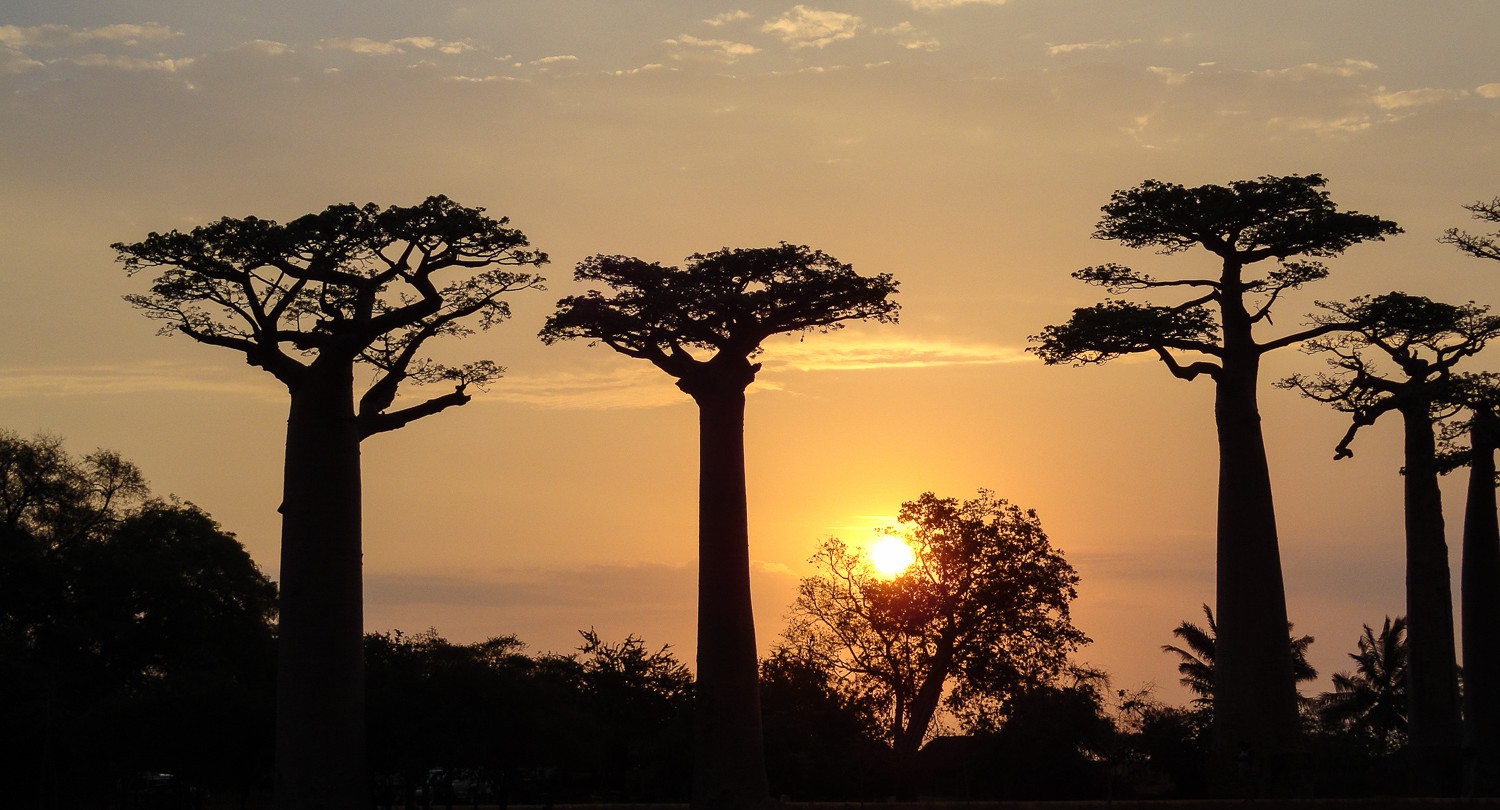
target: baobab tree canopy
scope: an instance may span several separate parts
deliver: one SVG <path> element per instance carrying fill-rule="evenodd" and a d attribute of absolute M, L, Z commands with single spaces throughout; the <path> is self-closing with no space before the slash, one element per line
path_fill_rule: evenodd
<path fill-rule="evenodd" d="M 504 294 L 541 285 L 541 276 L 509 268 L 541 266 L 548 260 L 544 253 L 529 250 L 527 238 L 504 218 L 498 220 L 439 195 L 410 207 L 338 204 L 283 224 L 255 217 L 228 218 L 184 232 L 152 233 L 141 242 L 112 244 L 130 274 L 162 267 L 149 293 L 126 296 L 150 318 L 164 321 L 163 334 L 180 333 L 203 343 L 242 351 L 248 363 L 265 369 L 293 389 L 302 383 L 309 367 L 321 361 L 362 363 L 375 371 L 375 380 L 360 399 L 358 417 L 362 436 L 389 430 L 469 399 L 463 389 L 495 379 L 503 369 L 488 360 L 450 367 L 422 356 L 423 343 L 435 336 L 461 336 L 490 326 L 510 316 Z M 389 411 L 402 381 L 417 383 L 452 381 L 455 391 L 400 410 Z"/>
<path fill-rule="evenodd" d="M 626 356 L 646 359 L 673 376 L 683 380 L 698 361 L 689 350 L 707 350 L 726 357 L 746 358 L 759 353 L 761 341 L 775 334 L 838 329 L 848 320 L 896 321 L 899 305 L 888 298 L 899 286 L 889 273 L 861 277 L 851 266 L 805 246 L 782 243 L 776 247 L 723 249 L 689 257 L 684 268 L 671 267 L 623 256 L 593 256 L 580 263 L 574 274 L 575 280 L 604 282 L 615 291 L 610 297 L 596 290 L 563 299 L 540 335 L 549 344 L 565 338 L 585 338 L 605 344 Z"/>

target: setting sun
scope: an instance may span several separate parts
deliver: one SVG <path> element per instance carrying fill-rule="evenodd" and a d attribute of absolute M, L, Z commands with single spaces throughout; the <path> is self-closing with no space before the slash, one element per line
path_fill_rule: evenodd
<path fill-rule="evenodd" d="M 898 537 L 891 535 L 885 535 L 876 540 L 869 548 L 869 556 L 872 564 L 879 575 L 885 578 L 894 578 L 906 570 L 915 560 L 915 555 L 911 547 Z"/>

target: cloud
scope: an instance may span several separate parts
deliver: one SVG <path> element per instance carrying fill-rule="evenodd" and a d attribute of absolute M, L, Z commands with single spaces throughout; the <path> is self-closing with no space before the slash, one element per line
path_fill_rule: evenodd
<path fill-rule="evenodd" d="M 1062 54 L 1096 50 L 1114 50 L 1127 46 L 1141 43 L 1140 38 L 1130 40 L 1103 40 L 1079 43 L 1049 44 L 1046 49 L 1049 56 L 1056 56 Z"/>
<path fill-rule="evenodd" d="M 66 25 L 54 24 L 26 27 L 21 27 L 10 25 L 0 26 L 0 44 L 16 48 L 31 47 L 52 47 L 109 42 L 115 42 L 131 46 L 173 38 L 182 35 L 167 26 L 156 23 L 139 24 L 116 24 L 93 28 L 76 29 Z"/>
<path fill-rule="evenodd" d="M 674 59 L 694 59 L 714 61 L 728 64 L 736 61 L 740 58 L 758 53 L 760 48 L 748 44 L 716 39 L 703 39 L 686 34 L 676 38 L 664 40 L 665 44 L 679 48 L 673 55 Z"/>
<path fill-rule="evenodd" d="M 860 17 L 842 12 L 814 10 L 799 4 L 781 17 L 763 24 L 761 31 L 775 35 L 795 48 L 814 47 L 822 48 L 831 43 L 852 38 L 860 24 Z"/>
<path fill-rule="evenodd" d="M 1327 76 L 1347 78 L 1378 70 L 1378 65 L 1367 60 L 1345 59 L 1340 62 L 1328 64 L 1318 63 L 1307 63 L 1291 67 L 1268 70 L 1258 72 L 1261 76 L 1300 79 Z"/>
<path fill-rule="evenodd" d="M 69 368 L 0 368 L 0 399 L 38 397 L 96 397 L 146 393 L 183 392 L 229 393 L 236 396 L 279 397 L 280 389 L 269 380 L 254 380 L 203 367 L 151 362 L 132 369 L 123 369 L 116 366 L 80 366 Z"/>
<path fill-rule="evenodd" d="M 1438 103 L 1467 97 L 1469 91 L 1431 88 L 1421 88 L 1412 90 L 1377 93 L 1374 98 L 1376 105 L 1385 110 L 1393 110 Z"/>
<path fill-rule="evenodd" d="M 1474 92 L 1478 95 L 1484 98 L 1500 98 L 1500 83 L 1489 83 L 1476 88 Z"/>
<path fill-rule="evenodd" d="M 730 23 L 742 21 L 751 17 L 751 15 L 748 11 L 740 10 L 725 12 L 708 19 L 701 21 L 705 24 L 715 27 L 719 27 Z"/>
<path fill-rule="evenodd" d="M 1004 5 L 1008 0 L 904 0 L 912 9 L 927 11 L 939 10 L 966 5 L 984 5 L 997 6 Z"/>
<path fill-rule="evenodd" d="M 528 64 L 535 65 L 546 65 L 561 62 L 577 61 L 579 57 L 572 55 L 553 55 L 534 60 Z"/>
<path fill-rule="evenodd" d="M 105 68 L 130 72 L 175 72 L 194 63 L 194 58 L 170 59 L 145 59 L 122 56 L 109 56 L 101 54 L 92 54 L 68 61 L 82 67 Z"/>
<path fill-rule="evenodd" d="M 327 38 L 318 41 L 319 47 L 331 50 L 343 50 L 364 55 L 388 55 L 403 54 L 413 50 L 420 51 L 428 51 L 435 50 L 441 53 L 455 55 L 475 50 L 474 46 L 466 42 L 440 40 L 430 37 L 408 37 L 384 41 L 379 41 L 363 37 Z"/>
<path fill-rule="evenodd" d="M 0 76 L 16 75 L 40 68 L 45 66 L 42 62 L 30 58 L 20 51 L 10 47 L 0 47 Z"/>
<path fill-rule="evenodd" d="M 824 339 L 812 341 L 779 341 L 767 349 L 764 362 L 768 372 L 783 367 L 799 371 L 860 370 L 888 368 L 917 368 L 960 365 L 989 365 L 1024 361 L 1032 359 L 1019 349 L 977 344 L 963 344 L 942 340 L 890 338 L 861 338 L 852 340 Z"/>
<path fill-rule="evenodd" d="M 587 409 L 652 408 L 689 402 L 688 398 L 672 384 L 671 380 L 650 364 L 620 361 L 605 369 L 570 372 L 550 372 L 534 374 L 510 373 L 490 386 L 477 401 L 494 401 L 554 408 Z"/>

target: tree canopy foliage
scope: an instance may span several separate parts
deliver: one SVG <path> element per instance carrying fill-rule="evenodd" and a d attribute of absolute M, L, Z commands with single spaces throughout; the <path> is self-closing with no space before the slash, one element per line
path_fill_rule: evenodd
<path fill-rule="evenodd" d="M 228 791 L 246 790 L 267 768 L 276 588 L 257 568 L 238 541 L 192 503 L 153 498 L 139 469 L 114 452 L 99 450 L 79 458 L 68 455 L 59 439 L 43 436 L 29 440 L 0 430 L 0 686 L 7 698 L 0 707 L 0 769 L 15 804 L 40 807 L 95 806 L 143 771 L 171 773 Z M 215 747 L 200 744 L 208 738 L 221 740 Z"/>
<path fill-rule="evenodd" d="M 466 387 L 493 381 L 503 370 L 490 360 L 452 366 L 436 362 L 424 354 L 427 341 L 438 336 L 462 336 L 492 326 L 511 315 L 505 294 L 542 286 L 539 274 L 514 268 L 540 267 L 548 256 L 530 249 L 525 234 L 475 208 L 466 208 L 439 194 L 410 207 L 342 204 L 282 224 L 258 217 L 228 218 L 184 232 L 152 233 L 141 242 L 113 244 L 129 274 L 160 268 L 149 293 L 126 296 L 150 318 L 164 322 L 162 334 L 180 333 L 197 341 L 242 352 L 248 363 L 270 372 L 290 388 L 301 386 L 310 366 L 318 362 L 357 363 L 370 369 L 374 378 L 359 400 L 358 417 L 361 436 L 399 428 L 412 420 L 467 401 Z M 392 411 L 401 383 L 447 382 L 454 384 L 454 392 Z"/>
<path fill-rule="evenodd" d="M 1050 681 L 1068 666 L 1068 655 L 1089 639 L 1072 625 L 1069 607 L 1076 594 L 1078 575 L 1048 540 L 1035 514 L 981 490 L 975 498 L 960 501 L 927 493 L 900 507 L 903 536 L 915 553 L 915 563 L 890 581 L 879 578 L 862 552 L 830 537 L 811 560 L 818 573 L 801 581 L 783 642 L 794 655 L 807 657 L 832 672 L 862 700 L 877 708 L 886 739 L 899 752 L 913 754 L 926 738 L 940 700 L 970 729 L 997 729 L 1015 696 Z"/>

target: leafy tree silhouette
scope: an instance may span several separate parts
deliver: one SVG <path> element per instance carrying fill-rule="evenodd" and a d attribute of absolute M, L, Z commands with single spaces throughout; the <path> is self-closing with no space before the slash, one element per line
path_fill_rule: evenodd
<path fill-rule="evenodd" d="M 694 807 L 740 808 L 763 804 L 768 798 L 757 692 L 757 656 L 751 607 L 743 435 L 745 392 L 761 366 L 751 361 L 765 340 L 776 334 L 834 330 L 850 320 L 896 321 L 898 305 L 888 299 L 898 286 L 888 273 L 865 278 L 823 252 L 783 242 L 777 247 L 721 250 L 689 257 L 684 268 L 668 267 L 630 257 L 599 255 L 581 261 L 573 274 L 577 281 L 604 283 L 613 295 L 596 290 L 562 299 L 539 335 L 546 344 L 577 337 L 601 343 L 627 356 L 648 361 L 670 375 L 698 406 L 700 434 L 698 664 L 695 703 Z"/>
<path fill-rule="evenodd" d="M 1217 625 L 1211 607 L 1204 603 L 1205 626 L 1200 626 L 1184 619 L 1172 632 L 1185 646 L 1163 645 L 1162 650 L 1177 655 L 1180 660 L 1178 666 L 1181 683 L 1198 696 L 1191 701 L 1199 707 L 1211 708 L 1213 704 L 1214 686 L 1214 672 L 1217 643 Z M 1316 679 L 1318 674 L 1307 659 L 1307 649 L 1315 639 L 1311 636 L 1291 636 L 1292 625 L 1288 623 L 1288 629 L 1295 682 L 1300 683 Z"/>
<path fill-rule="evenodd" d="M 1351 424 L 1336 449 L 1335 458 L 1347 458 L 1357 432 L 1387 413 L 1400 413 L 1404 429 L 1404 475 L 1410 699 L 1410 741 L 1418 789 L 1425 793 L 1452 794 L 1458 790 L 1460 774 L 1461 710 L 1456 661 L 1448 553 L 1438 477 L 1440 471 L 1434 424 L 1455 415 L 1453 368 L 1500 336 L 1500 317 L 1490 315 L 1486 306 L 1446 304 L 1395 292 L 1341 303 L 1324 303 L 1317 322 L 1343 324 L 1348 331 L 1309 341 L 1306 350 L 1328 355 L 1333 372 L 1310 377 L 1295 375 L 1277 383 L 1351 415 Z M 1390 377 L 1370 355 L 1389 359 L 1397 371 Z"/>
<path fill-rule="evenodd" d="M 1172 255 L 1199 246 L 1220 261 L 1219 272 L 1208 276 L 1160 280 L 1115 263 L 1086 268 L 1072 275 L 1115 294 L 1137 291 L 1186 289 L 1189 297 L 1174 305 L 1153 305 L 1114 300 L 1075 310 L 1067 323 L 1044 328 L 1031 350 L 1047 363 L 1095 364 L 1136 352 L 1156 355 L 1177 379 L 1209 378 L 1215 385 L 1215 419 L 1219 448 L 1216 591 L 1220 632 L 1215 679 L 1216 708 L 1210 747 L 1212 768 L 1222 782 L 1229 777 L 1234 756 L 1244 749 L 1269 767 L 1272 781 L 1285 785 L 1297 746 L 1298 722 L 1292 667 L 1284 639 L 1287 620 L 1272 492 L 1257 401 L 1260 359 L 1265 354 L 1335 330 L 1328 324 L 1266 340 L 1256 340 L 1255 327 L 1269 323 L 1272 308 L 1283 294 L 1326 276 L 1328 270 L 1316 259 L 1335 256 L 1356 244 L 1401 232 L 1393 222 L 1353 212 L 1340 212 L 1322 188 L 1327 182 L 1320 174 L 1277 176 L 1193 188 L 1152 180 L 1112 195 L 1093 236 Z M 1274 259 L 1272 269 L 1254 276 L 1251 266 Z"/>
<path fill-rule="evenodd" d="M 906 571 L 889 581 L 879 578 L 864 555 L 836 538 L 826 540 L 811 560 L 818 573 L 801 581 L 784 636 L 786 646 L 831 672 L 880 707 L 886 737 L 900 762 L 909 764 L 927 737 L 938 708 L 944 702 L 970 729 L 993 730 L 1002 726 L 1013 697 L 1047 683 L 1068 668 L 1068 655 L 1089 640 L 1071 624 L 1069 605 L 1076 596 L 1077 573 L 1049 542 L 1036 515 L 982 490 L 972 499 L 939 498 L 930 492 L 902 505 L 899 516 L 916 559 Z"/>
<path fill-rule="evenodd" d="M 1319 714 L 1325 725 L 1359 735 L 1380 755 L 1392 754 L 1405 746 L 1408 727 L 1408 652 L 1405 617 L 1386 617 L 1378 635 L 1369 625 L 1364 625 L 1362 635 L 1357 642 L 1357 651 L 1348 655 L 1355 663 L 1354 672 L 1339 672 L 1332 677 L 1333 691 L 1322 696 Z"/>
<path fill-rule="evenodd" d="M 524 234 L 474 209 L 436 195 L 412 207 L 340 204 L 283 224 L 253 217 L 225 219 L 184 232 L 153 233 L 140 242 L 113 244 L 128 273 L 161 268 L 148 293 L 126 297 L 150 318 L 163 321 L 162 334 L 179 333 L 206 345 L 232 349 L 285 384 L 290 397 L 283 501 L 277 726 L 277 806 L 284 808 L 363 808 L 369 803 L 363 727 L 360 443 L 366 438 L 470 401 L 469 387 L 493 381 L 503 370 L 489 360 L 448 368 L 421 355 L 430 338 L 462 336 L 505 320 L 510 310 L 501 296 L 541 285 L 535 273 L 506 269 L 541 266 L 547 256 L 528 249 Z M 452 392 L 396 408 L 402 383 L 452 383 Z M 355 400 L 355 367 L 369 368 L 374 379 Z"/>

